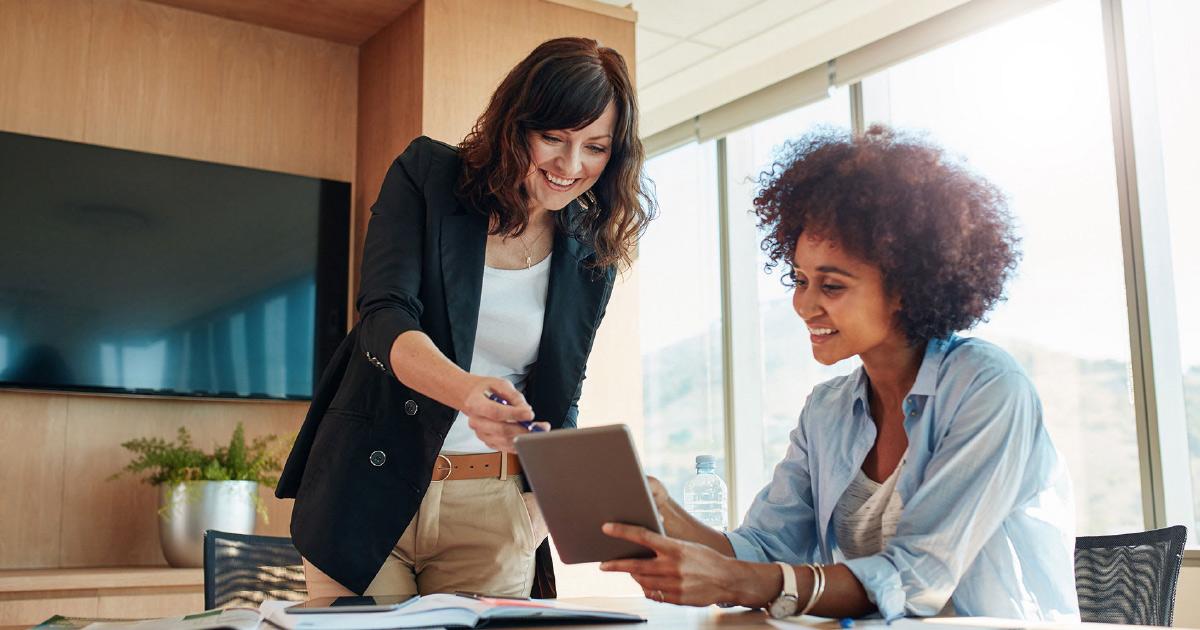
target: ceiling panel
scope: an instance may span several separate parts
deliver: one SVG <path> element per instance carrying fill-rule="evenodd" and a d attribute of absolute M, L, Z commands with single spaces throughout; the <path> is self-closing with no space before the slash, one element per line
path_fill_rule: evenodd
<path fill-rule="evenodd" d="M 654 57 L 639 63 L 637 72 L 639 88 L 652 84 L 679 71 L 694 65 L 717 53 L 719 49 L 687 41 L 683 41 L 677 44 L 673 45 Z"/>
<path fill-rule="evenodd" d="M 657 32 L 678 37 L 686 37 L 720 23 L 729 17 L 759 4 L 763 0 L 691 0 L 684 2 L 677 0 L 649 0 L 647 1 L 635 1 L 633 7 L 638 15 L 638 23 Z"/>
<path fill-rule="evenodd" d="M 636 28 L 636 55 L 639 62 L 652 58 L 665 50 L 672 45 L 681 41 L 680 38 L 659 33 L 640 25 Z"/>
<path fill-rule="evenodd" d="M 767 0 L 750 9 L 731 16 L 717 25 L 695 34 L 690 39 L 696 42 L 720 48 L 727 48 L 770 29 L 787 20 L 833 0 Z"/>

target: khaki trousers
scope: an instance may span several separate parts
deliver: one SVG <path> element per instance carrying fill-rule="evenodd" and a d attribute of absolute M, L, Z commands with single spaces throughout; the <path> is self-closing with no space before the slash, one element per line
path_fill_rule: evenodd
<path fill-rule="evenodd" d="M 541 540 L 536 541 L 529 513 L 522 497 L 521 475 L 515 475 L 503 480 L 496 478 L 443 481 L 431 484 L 417 512 L 364 594 L 369 595 L 410 595 L 461 591 L 511 597 L 526 597 L 530 594 L 535 566 L 535 551 Z M 308 597 L 313 598 L 353 595 L 351 591 L 304 560 Z"/>

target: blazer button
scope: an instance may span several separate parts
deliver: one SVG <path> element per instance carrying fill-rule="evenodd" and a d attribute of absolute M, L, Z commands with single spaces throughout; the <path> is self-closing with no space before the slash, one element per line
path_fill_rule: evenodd
<path fill-rule="evenodd" d="M 412 416 L 417 415 L 419 408 L 416 402 L 412 400 L 409 400 L 404 403 L 404 410 L 407 415 Z"/>
<path fill-rule="evenodd" d="M 383 465 L 386 460 L 386 456 L 384 452 L 377 450 L 370 453 L 369 460 L 372 465 L 378 467 Z"/>

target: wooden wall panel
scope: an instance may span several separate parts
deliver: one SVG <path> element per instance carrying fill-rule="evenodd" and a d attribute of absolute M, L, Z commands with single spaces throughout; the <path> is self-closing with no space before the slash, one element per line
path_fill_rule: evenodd
<path fill-rule="evenodd" d="M 424 1 L 412 7 L 386 28 L 367 41 L 360 50 L 359 61 L 357 184 L 354 205 L 355 213 L 352 279 L 351 286 L 356 287 L 370 206 L 374 203 L 387 170 L 394 159 L 413 139 L 422 133 L 422 81 Z"/>
<path fill-rule="evenodd" d="M 81 141 L 84 128 L 86 69 L 86 56 L 92 21 L 92 0 L 67 2 L 55 1 L 0 0 L 0 42 L 4 42 L 0 60 L 0 130 Z"/>
<path fill-rule="evenodd" d="M 495 88 L 511 68 L 541 42 L 555 37 L 568 36 L 590 37 L 620 52 L 632 68 L 635 58 L 634 24 L 625 20 L 542 0 L 508 0 L 504 2 L 475 2 L 471 0 L 426 0 L 425 36 L 423 133 L 454 144 L 466 134 L 482 111 Z"/>
<path fill-rule="evenodd" d="M 157 488 L 127 476 L 111 481 L 105 480 L 131 459 L 120 444 L 132 438 L 158 436 L 172 440 L 179 426 L 187 426 L 196 445 L 207 450 L 227 443 L 239 419 L 244 423 L 248 441 L 258 435 L 273 433 L 288 438 L 297 431 L 307 405 L 288 402 L 237 402 L 79 397 L 70 397 L 65 451 L 72 454 L 66 463 L 61 552 L 57 566 L 74 567 L 126 565 L 159 565 L 165 563 L 158 540 Z M 287 534 L 292 502 L 268 497 L 270 526 L 259 525 L 258 533 Z"/>
<path fill-rule="evenodd" d="M 98 599 L 93 593 L 21 593 L 14 595 L 0 594 L 0 625 L 28 627 L 46 620 L 56 614 L 71 617 L 96 618 L 98 608 Z"/>
<path fill-rule="evenodd" d="M 265 0 L 257 2 L 242 0 L 150 0 L 160 3 L 231 19 L 358 46 L 389 24 L 417 0 Z"/>
<path fill-rule="evenodd" d="M 193 589 L 178 589 L 174 592 L 165 593 L 159 590 L 140 593 L 116 594 L 97 597 L 97 618 L 152 618 L 190 614 L 204 609 L 204 592 Z"/>
<path fill-rule="evenodd" d="M 356 48 L 137 0 L 107 0 L 97 2 L 88 79 L 88 103 L 84 137 L 87 142 L 299 174 L 351 181 L 354 176 L 354 146 L 356 115 L 357 52 Z"/>
<path fill-rule="evenodd" d="M 353 182 L 355 178 L 358 48 L 134 0 L 0 0 L 0 129 Z M 172 436 L 179 424 L 187 424 L 199 444 L 227 440 L 239 419 L 251 434 L 296 432 L 306 408 L 306 403 L 195 401 L 0 391 L 0 478 L 7 488 L 0 496 L 0 569 L 73 566 L 162 564 L 154 511 L 156 490 L 131 478 L 108 482 L 105 478 L 129 460 L 120 442 L 142 435 Z M 292 502 L 277 501 L 264 489 L 272 521 L 258 532 L 286 536 Z"/>
<path fill-rule="evenodd" d="M 0 507 L 0 568 L 39 565 L 60 548 L 60 524 L 63 507 L 65 442 L 67 431 L 67 401 L 62 397 L 14 393 L 0 394 L 0 481 L 3 486 L 3 503 Z"/>
<path fill-rule="evenodd" d="M 77 617 L 132 618 L 151 618 L 193 613 L 203 609 L 203 573 L 201 569 L 181 569 L 159 568 L 139 569 L 124 567 L 103 569 L 45 569 L 0 571 L 0 627 L 19 624 L 27 627 L 45 620 L 55 614 Z"/>

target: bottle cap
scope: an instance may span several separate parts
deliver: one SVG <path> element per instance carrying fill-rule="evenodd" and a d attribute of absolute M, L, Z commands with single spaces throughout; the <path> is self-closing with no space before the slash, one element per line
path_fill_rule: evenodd
<path fill-rule="evenodd" d="M 715 458 L 711 455 L 699 455 L 695 457 L 695 462 L 697 466 L 715 466 Z"/>

